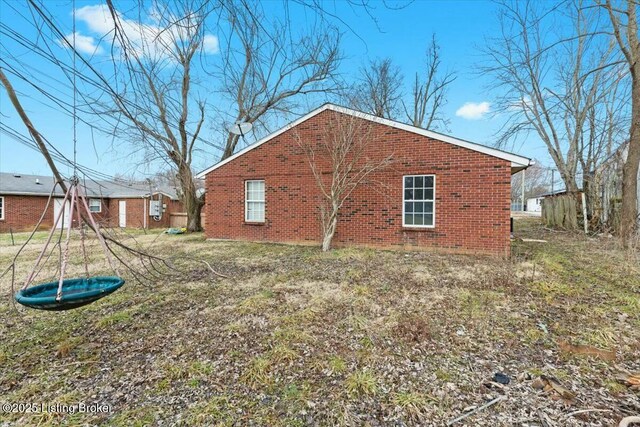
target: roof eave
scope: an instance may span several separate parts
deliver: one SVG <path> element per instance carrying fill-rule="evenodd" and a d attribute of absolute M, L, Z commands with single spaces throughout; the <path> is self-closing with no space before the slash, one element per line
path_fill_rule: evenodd
<path fill-rule="evenodd" d="M 370 114 L 343 107 L 328 103 L 321 106 L 283 127 L 277 131 L 263 138 L 226 159 L 217 163 L 206 169 L 196 174 L 196 178 L 203 178 L 209 173 L 267 142 L 299 124 L 328 109 L 334 111 L 358 117 L 381 124 L 413 133 L 485 154 L 511 162 L 512 174 L 514 168 L 526 169 L 531 163 L 531 159 L 526 157 L 500 150 L 457 138 L 419 128 L 406 124 L 374 116 Z"/>

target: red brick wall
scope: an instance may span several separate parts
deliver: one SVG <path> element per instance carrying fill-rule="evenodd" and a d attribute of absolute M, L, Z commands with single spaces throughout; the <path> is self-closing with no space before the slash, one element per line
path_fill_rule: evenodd
<path fill-rule="evenodd" d="M 119 200 L 126 200 L 126 226 L 129 228 L 142 228 L 144 224 L 145 210 L 144 202 L 146 205 L 146 217 L 147 228 L 169 228 L 169 214 L 175 212 L 183 212 L 183 207 L 181 202 L 176 200 L 172 200 L 165 196 L 161 198 L 163 204 L 167 204 L 166 209 L 163 213 L 159 222 L 148 216 L 149 208 L 149 199 L 134 198 L 122 199 L 109 199 L 109 222 L 110 226 L 117 227 L 119 224 Z M 156 195 L 153 199 L 158 201 L 159 197 Z"/>
<path fill-rule="evenodd" d="M 0 197 L 4 197 L 3 207 L 4 211 L 4 219 L 0 220 L 0 232 L 19 231 L 23 231 L 32 230 L 37 223 L 45 209 L 48 198 L 47 196 L 24 196 L 4 195 L 0 194 Z M 41 228 L 51 228 L 53 221 L 54 203 L 52 199 L 42 223 Z"/>
<path fill-rule="evenodd" d="M 371 177 L 371 182 L 357 188 L 342 208 L 333 244 L 339 246 L 351 244 L 388 247 L 427 247 L 448 250 L 509 255 L 510 183 L 510 163 L 484 154 L 383 125 L 372 124 L 376 141 L 367 156 L 380 159 L 393 154 L 394 161 L 391 166 Z M 318 204 L 319 190 L 309 167 L 307 157 L 297 144 L 294 132 L 306 141 L 322 138 L 326 122 L 334 111 L 325 111 L 208 174 L 206 178 L 206 237 L 260 241 L 289 242 L 319 242 L 321 238 Z M 435 228 L 426 229 L 404 228 L 402 224 L 402 176 L 434 173 L 436 177 Z M 266 190 L 266 221 L 264 225 L 245 224 L 244 219 L 244 180 L 264 178 Z"/>
<path fill-rule="evenodd" d="M 4 195 L 0 194 L 0 197 L 4 197 L 4 219 L 0 221 L 0 233 L 9 232 L 10 229 L 14 231 L 28 231 L 33 229 L 37 223 L 45 208 L 48 196 L 24 196 Z M 95 220 L 103 226 L 118 227 L 118 199 L 102 199 L 102 212 L 93 214 Z M 143 200 L 139 198 L 127 199 L 127 227 L 136 228 L 143 228 Z M 171 200 L 165 196 L 162 200 L 167 206 L 167 210 L 163 215 L 161 221 L 155 221 L 149 217 L 147 223 L 148 228 L 165 228 L 169 226 L 169 212 L 182 212 L 182 202 Z M 54 200 L 52 199 L 40 228 L 44 229 L 52 227 L 54 220 Z M 74 213 L 74 224 L 76 222 Z"/>

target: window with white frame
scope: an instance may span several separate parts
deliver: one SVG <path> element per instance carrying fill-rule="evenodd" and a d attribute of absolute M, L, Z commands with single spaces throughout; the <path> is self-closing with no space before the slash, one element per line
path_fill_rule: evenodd
<path fill-rule="evenodd" d="M 245 182 L 245 221 L 250 222 L 265 222 L 265 184 L 264 180 L 249 180 Z"/>
<path fill-rule="evenodd" d="M 89 210 L 94 213 L 100 213 L 102 204 L 100 199 L 96 199 L 93 198 L 89 199 Z"/>
<path fill-rule="evenodd" d="M 435 175 L 413 175 L 403 177 L 403 226 L 410 227 L 433 227 L 435 223 Z"/>
<path fill-rule="evenodd" d="M 0 197 L 0 220 L 4 220 L 4 212 L 5 208 L 4 197 Z"/>

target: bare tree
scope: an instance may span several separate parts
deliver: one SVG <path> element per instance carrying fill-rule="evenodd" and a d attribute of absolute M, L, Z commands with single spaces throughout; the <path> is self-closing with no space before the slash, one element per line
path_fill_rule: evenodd
<path fill-rule="evenodd" d="M 549 169 L 545 167 L 536 160 L 533 165 L 526 169 L 525 176 L 525 188 L 524 186 L 525 195 L 524 200 L 534 197 L 546 192 L 550 191 L 550 173 Z M 520 203 L 522 199 L 522 172 L 514 174 L 511 178 L 511 200 L 515 203 Z"/>
<path fill-rule="evenodd" d="M 167 5 L 156 5 L 155 16 L 158 22 L 156 27 L 139 27 L 143 35 L 134 38 L 128 24 L 114 7 L 111 0 L 106 0 L 114 27 L 114 44 L 118 45 L 120 53 L 114 60 L 122 63 L 125 69 L 116 85 L 120 88 L 110 93 L 111 103 L 101 105 L 103 112 L 117 118 L 114 133 L 131 137 L 131 141 L 138 142 L 145 155 L 145 162 L 161 160 L 169 164 L 176 172 L 180 185 L 180 196 L 187 214 L 187 231 L 201 231 L 200 216 L 204 201 L 197 193 L 192 166 L 194 149 L 205 118 L 205 102 L 195 99 L 192 90 L 192 67 L 197 54 L 202 50 L 204 39 L 204 22 L 207 12 L 184 3 L 173 8 Z"/>
<path fill-rule="evenodd" d="M 593 42 L 592 25 L 594 18 L 582 6 L 580 1 L 568 2 L 568 17 L 573 23 L 570 35 L 561 34 L 552 42 L 548 42 L 555 23 L 551 21 L 552 13 L 548 10 L 541 10 L 539 2 L 506 0 L 502 3 L 501 34 L 486 50 L 490 62 L 482 71 L 492 74 L 495 80 L 495 88 L 502 92 L 498 100 L 498 112 L 508 115 L 508 121 L 502 132 L 500 143 L 504 144 L 508 141 L 535 132 L 544 143 L 569 192 L 576 192 L 578 188 L 576 177 L 581 153 L 586 152 L 583 145 L 588 128 L 590 112 L 610 87 L 603 90 L 604 73 L 614 61 L 611 43 L 598 45 Z M 619 83 L 620 79 L 616 77 L 611 85 Z"/>
<path fill-rule="evenodd" d="M 336 89 L 337 85 L 335 78 L 340 61 L 340 33 L 335 27 L 313 29 L 293 40 L 290 21 L 269 21 L 258 4 L 238 1 L 223 7 L 222 15 L 232 29 L 223 41 L 223 60 L 215 75 L 222 83 L 221 93 L 231 102 L 234 111 L 231 122 L 248 122 L 265 127 L 268 120 L 274 114 L 289 115 L 295 111 L 297 101 L 300 96 L 319 93 L 325 94 Z M 227 131 L 222 160 L 232 156 L 239 141 L 239 136 Z"/>
<path fill-rule="evenodd" d="M 586 196 L 588 217 L 593 226 L 602 224 L 603 204 L 601 188 L 602 172 L 601 165 L 621 144 L 625 140 L 629 121 L 628 113 L 629 94 L 625 83 L 628 79 L 628 74 L 619 66 L 608 67 L 601 82 L 600 94 L 595 102 L 588 110 L 585 128 L 578 144 L 578 154 L 579 166 L 582 173 L 582 190 Z"/>
<path fill-rule="evenodd" d="M 390 119 L 396 119 L 399 113 L 400 102 L 402 97 L 401 87 L 402 85 L 402 76 L 399 68 L 392 63 L 391 59 L 388 58 L 380 60 L 374 60 L 360 69 L 360 83 L 355 86 L 350 102 L 354 108 L 374 115 L 378 117 Z"/>
<path fill-rule="evenodd" d="M 322 230 L 322 251 L 328 251 L 337 227 L 340 210 L 346 200 L 355 190 L 369 179 L 373 173 L 390 165 L 392 161 L 392 155 L 382 157 L 373 155 L 373 148 L 378 142 L 371 122 L 360 117 L 334 113 L 323 130 L 322 137 L 318 139 L 306 138 L 299 134 L 295 134 L 296 141 L 306 154 L 313 175 L 321 194 L 320 215 Z"/>
<path fill-rule="evenodd" d="M 421 78 L 420 73 L 416 73 L 412 91 L 411 103 L 408 105 L 403 102 L 403 107 L 407 118 L 412 125 L 418 127 L 431 130 L 437 130 L 440 128 L 447 130 L 449 121 L 442 114 L 442 108 L 447 102 L 446 98 L 448 87 L 456 78 L 455 73 L 448 71 L 442 72 L 441 67 L 440 47 L 438 44 L 434 33 L 426 54 L 426 65 L 423 76 Z"/>
<path fill-rule="evenodd" d="M 147 252 L 139 247 L 133 247 L 123 243 L 113 232 L 100 227 L 92 217 L 83 197 L 86 211 L 77 213 L 79 228 L 84 224 L 94 232 L 103 246 L 105 255 L 114 270 L 118 271 L 118 265 L 123 267 L 138 281 L 148 280 L 152 278 L 157 279 L 163 275 L 172 274 L 176 269 L 171 263 L 162 258 Z M 47 207 L 57 185 L 66 194 L 65 201 L 69 195 L 68 188 L 69 181 L 65 181 L 54 161 L 53 157 L 49 148 L 53 148 L 38 131 L 24 109 L 12 85 L 0 67 L 0 82 L 5 89 L 12 104 L 37 146 L 38 151 L 43 155 L 56 180 L 56 185 L 52 188 Z M 32 238 L 38 227 L 32 232 L 23 245 L 16 253 L 11 264 L 0 274 L 0 278 L 12 270 L 12 287 L 15 276 L 16 264 L 19 255 Z M 36 272 L 34 269 L 29 275 L 25 287 L 29 285 Z M 37 225 L 41 225 L 47 210 L 46 207 Z M 60 280 L 64 279 L 63 274 L 64 270 L 62 266 L 60 270 L 61 275 Z M 46 259 L 50 259 L 52 251 L 56 248 L 55 244 Z M 73 226 L 73 221 L 69 222 L 69 231 Z M 60 245 L 61 234 L 60 232 L 57 245 Z M 71 185 L 77 185 L 77 181 L 71 181 Z M 49 240 L 53 234 L 54 229 L 52 228 Z M 50 242 L 46 241 L 45 250 Z M 42 258 L 38 258 L 38 264 Z"/>
<path fill-rule="evenodd" d="M 606 9 L 612 25 L 615 38 L 628 66 L 631 77 L 631 114 L 632 118 L 629 131 L 629 139 L 627 157 L 623 167 L 622 202 L 621 212 L 620 235 L 625 245 L 628 245 L 637 226 L 638 216 L 638 177 L 640 161 L 640 42 L 638 34 L 639 29 L 638 25 L 640 7 L 637 0 L 629 0 L 618 2 L 607 1 L 599 4 Z"/>

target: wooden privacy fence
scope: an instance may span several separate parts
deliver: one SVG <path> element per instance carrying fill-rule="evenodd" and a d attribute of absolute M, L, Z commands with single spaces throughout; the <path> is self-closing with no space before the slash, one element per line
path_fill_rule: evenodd
<path fill-rule="evenodd" d="M 186 227 L 187 223 L 187 214 L 185 213 L 169 213 L 170 219 L 169 223 L 171 228 L 179 228 Z"/>
<path fill-rule="evenodd" d="M 175 212 L 170 214 L 170 228 L 181 228 L 187 226 L 187 212 Z M 205 226 L 206 214 L 201 214 L 201 224 L 204 229 Z"/>
<path fill-rule="evenodd" d="M 545 197 L 542 202 L 542 218 L 546 226 L 553 228 L 561 228 L 569 230 L 578 230 L 578 215 L 580 211 L 577 195 L 573 194 L 564 194 Z"/>

